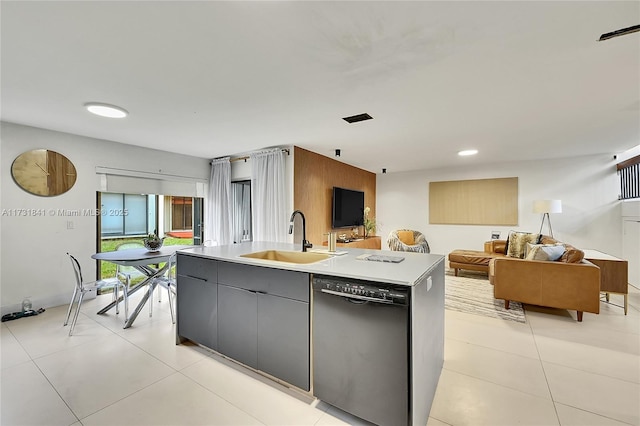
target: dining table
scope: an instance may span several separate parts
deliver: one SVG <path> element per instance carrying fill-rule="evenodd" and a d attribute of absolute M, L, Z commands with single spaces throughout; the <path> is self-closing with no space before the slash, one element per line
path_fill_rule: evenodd
<path fill-rule="evenodd" d="M 145 248 L 137 248 L 96 253 L 91 256 L 92 259 L 110 262 L 118 265 L 133 267 L 145 276 L 144 280 L 131 289 L 130 294 L 134 293 L 146 285 L 150 286 L 149 291 L 146 291 L 131 315 L 126 320 L 123 329 L 129 328 L 132 325 L 157 285 L 156 278 L 161 276 L 165 273 L 169 266 L 168 259 L 177 251 L 193 247 L 192 245 L 171 245 L 162 247 L 156 251 L 150 251 Z M 104 314 L 115 306 L 123 299 L 118 298 L 100 310 L 97 314 Z"/>

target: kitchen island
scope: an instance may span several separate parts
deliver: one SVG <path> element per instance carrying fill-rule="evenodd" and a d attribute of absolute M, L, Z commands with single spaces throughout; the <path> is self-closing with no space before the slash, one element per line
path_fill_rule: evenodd
<path fill-rule="evenodd" d="M 177 260 L 178 304 L 177 340 L 188 339 L 281 382 L 291 385 L 343 410 L 378 424 L 426 424 L 443 362 L 444 330 L 444 257 L 440 255 L 358 249 L 346 249 L 346 254 L 306 260 L 315 253 L 304 254 L 305 260 L 282 261 L 248 257 L 252 253 L 301 251 L 298 245 L 279 243 L 253 242 L 226 246 L 196 247 L 179 251 Z M 398 263 L 365 260 L 371 255 L 385 256 L 382 260 L 402 260 Z"/>

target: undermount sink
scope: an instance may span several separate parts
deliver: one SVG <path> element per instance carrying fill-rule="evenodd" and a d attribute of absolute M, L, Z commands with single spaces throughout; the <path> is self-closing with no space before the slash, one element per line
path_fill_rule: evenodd
<path fill-rule="evenodd" d="M 292 251 L 269 250 L 240 255 L 240 257 L 273 261 L 300 264 L 305 264 L 314 263 L 323 260 L 328 259 L 330 256 L 326 254 Z"/>

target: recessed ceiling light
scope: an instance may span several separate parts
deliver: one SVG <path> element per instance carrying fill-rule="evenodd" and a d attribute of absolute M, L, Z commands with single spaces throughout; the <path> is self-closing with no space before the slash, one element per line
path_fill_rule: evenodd
<path fill-rule="evenodd" d="M 123 118 L 127 116 L 128 112 L 124 109 L 120 107 L 113 105 L 108 104 L 91 102 L 84 105 L 87 110 L 92 113 L 99 116 L 111 118 Z"/>
<path fill-rule="evenodd" d="M 478 153 L 478 150 L 474 149 L 471 149 L 467 150 L 463 150 L 458 152 L 458 155 L 461 156 L 469 156 L 474 155 Z"/>

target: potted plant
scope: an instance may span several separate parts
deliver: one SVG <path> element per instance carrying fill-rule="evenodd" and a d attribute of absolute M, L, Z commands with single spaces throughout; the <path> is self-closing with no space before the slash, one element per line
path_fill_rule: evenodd
<path fill-rule="evenodd" d="M 145 247 L 147 250 L 152 251 L 158 251 L 162 247 L 164 240 L 165 237 L 160 238 L 156 233 L 150 233 L 152 234 L 148 234 L 148 236 L 143 239 L 143 243 Z"/>
<path fill-rule="evenodd" d="M 370 209 L 369 207 L 365 207 L 363 217 L 364 237 L 366 238 L 370 236 L 376 232 L 377 227 L 375 218 L 369 217 Z"/>

